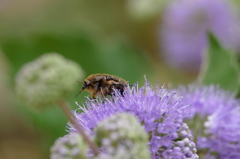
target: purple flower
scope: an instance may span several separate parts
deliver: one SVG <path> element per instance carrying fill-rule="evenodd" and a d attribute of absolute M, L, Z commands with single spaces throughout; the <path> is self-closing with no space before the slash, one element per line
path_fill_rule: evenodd
<path fill-rule="evenodd" d="M 198 151 L 202 149 L 202 150 L 207 149 L 205 158 L 223 158 L 225 159 L 240 158 L 240 104 L 239 100 L 235 99 L 233 94 L 230 93 L 221 89 L 217 86 L 212 85 L 210 86 L 204 86 L 190 85 L 187 87 L 181 87 L 178 89 L 179 93 L 184 96 L 182 102 L 185 103 L 192 103 L 192 107 L 188 107 L 192 113 L 188 118 L 187 122 L 193 131 L 195 139 L 197 142 Z"/>
<path fill-rule="evenodd" d="M 192 118 L 196 115 L 203 119 L 209 115 L 213 114 L 217 109 L 223 106 L 225 107 L 228 106 L 230 107 L 237 104 L 237 102 L 234 97 L 234 94 L 231 93 L 222 89 L 219 88 L 221 87 L 214 85 L 206 86 L 191 84 L 193 85 L 188 85 L 187 87 L 183 86 L 179 86 L 178 91 L 179 98 L 183 98 L 183 103 L 186 104 L 191 104 L 192 106 L 188 108 L 191 113 L 189 117 L 187 118 Z"/>
<path fill-rule="evenodd" d="M 98 123 L 110 116 L 117 113 L 126 112 L 132 114 L 138 118 L 139 122 L 143 125 L 145 130 L 149 135 L 149 143 L 150 151 L 152 155 L 152 159 L 169 158 L 191 158 L 198 158 L 195 145 L 192 141 L 192 136 L 188 127 L 182 120 L 188 113 L 187 105 L 183 105 L 180 100 L 176 100 L 175 93 L 170 93 L 162 87 L 157 86 L 154 88 L 146 81 L 144 86 L 140 88 L 137 86 L 133 86 L 132 88 L 128 88 L 124 93 L 124 98 L 116 92 L 116 96 L 109 99 L 104 99 L 104 101 L 98 100 L 89 100 L 85 105 L 79 108 L 83 113 L 79 112 L 75 112 L 74 114 L 78 123 L 82 125 L 85 130 L 91 134 L 95 134 L 95 129 Z M 70 125 L 70 132 L 76 131 L 74 127 Z M 182 141 L 182 144 L 179 142 Z"/>
<path fill-rule="evenodd" d="M 240 109 L 240 105 L 236 106 L 233 105 L 232 107 L 221 107 L 215 111 L 212 115 L 209 116 L 207 121 L 205 123 L 205 132 L 204 132 L 208 137 L 208 144 L 206 148 L 209 148 L 210 152 L 216 152 L 219 154 L 215 156 L 215 158 L 234 159 L 240 158 Z"/>
<path fill-rule="evenodd" d="M 207 35 L 208 31 L 212 32 L 218 39 L 223 46 L 230 49 L 234 49 L 236 51 L 240 51 L 240 19 L 235 16 L 232 9 L 227 1 L 221 0 L 177 0 L 170 4 L 165 13 L 163 17 L 163 24 L 162 29 L 160 34 L 161 48 L 163 48 L 163 55 L 166 61 L 173 67 L 182 69 L 188 71 L 194 71 L 199 70 L 202 59 L 203 53 L 206 49 L 208 44 Z"/>

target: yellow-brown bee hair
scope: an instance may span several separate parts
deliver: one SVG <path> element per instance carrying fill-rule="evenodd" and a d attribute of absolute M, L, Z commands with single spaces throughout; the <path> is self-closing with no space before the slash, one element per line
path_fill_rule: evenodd
<path fill-rule="evenodd" d="M 114 89 L 118 90 L 120 92 L 121 96 L 128 85 L 128 84 L 125 80 L 114 75 L 104 74 L 93 74 L 89 76 L 81 83 L 83 84 L 82 88 L 78 93 L 76 96 L 80 94 L 82 91 L 86 90 L 91 93 L 92 98 L 95 99 L 99 94 L 103 97 L 105 97 L 108 95 L 112 96 L 114 92 Z"/>

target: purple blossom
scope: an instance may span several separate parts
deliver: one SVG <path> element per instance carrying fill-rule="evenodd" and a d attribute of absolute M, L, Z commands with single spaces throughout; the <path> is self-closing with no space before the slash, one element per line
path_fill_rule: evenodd
<path fill-rule="evenodd" d="M 205 134 L 208 135 L 208 144 L 206 148 L 210 148 L 210 152 L 216 152 L 219 154 L 214 157 L 216 158 L 221 157 L 219 158 L 230 159 L 234 159 L 240 158 L 240 109 L 239 105 L 234 107 L 234 105 L 231 107 L 221 107 L 214 112 L 213 114 L 208 117 L 208 119 L 205 123 Z"/>
<path fill-rule="evenodd" d="M 231 107 L 232 105 L 236 105 L 238 101 L 236 101 L 233 94 L 220 88 L 220 87 L 215 85 L 205 86 L 193 84 L 186 86 L 179 86 L 178 91 L 179 98 L 183 98 L 183 103 L 186 104 L 191 104 L 192 106 L 188 108 L 191 113 L 189 117 L 187 118 L 192 118 L 196 115 L 197 115 L 202 118 L 204 118 L 214 113 L 218 108 L 227 106 Z"/>
<path fill-rule="evenodd" d="M 109 99 L 104 99 L 104 101 L 98 100 L 89 100 L 85 105 L 79 107 L 80 112 L 74 112 L 76 119 L 83 127 L 87 132 L 94 135 L 97 124 L 106 118 L 112 115 L 117 113 L 126 112 L 132 114 L 138 118 L 139 122 L 143 125 L 145 130 L 149 135 L 149 143 L 150 151 L 152 155 L 152 159 L 169 158 L 191 158 L 198 158 L 195 145 L 192 140 L 192 136 L 188 127 L 182 120 L 188 113 L 187 105 L 183 105 L 180 100 L 176 100 L 175 93 L 171 93 L 167 90 L 162 87 L 157 86 L 154 88 L 146 81 L 144 86 L 140 88 L 136 85 L 131 88 L 127 88 L 127 89 L 124 93 L 124 97 L 117 93 L 115 94 L 117 95 Z M 76 131 L 74 127 L 70 125 L 70 132 Z M 184 144 L 179 144 L 179 141 L 183 141 Z"/>
<path fill-rule="evenodd" d="M 204 86 L 190 85 L 186 87 L 181 87 L 178 89 L 179 94 L 184 95 L 182 103 L 192 103 L 192 107 L 188 107 L 192 113 L 188 118 L 187 122 L 193 131 L 195 139 L 197 139 L 197 144 L 198 150 L 207 149 L 205 158 L 223 158 L 225 159 L 240 158 L 240 104 L 239 100 L 235 99 L 233 94 L 230 93 L 221 89 L 217 86 L 212 85 L 210 86 Z"/>
<path fill-rule="evenodd" d="M 199 70 L 202 59 L 203 53 L 206 49 L 208 44 L 207 35 L 208 31 L 212 32 L 218 39 L 223 46 L 227 48 L 232 49 L 239 52 L 240 50 L 240 19 L 234 14 L 233 9 L 227 1 L 221 0 L 177 0 L 170 4 L 165 13 L 163 17 L 163 24 L 162 29 L 160 34 L 161 48 L 163 48 L 163 55 L 166 61 L 173 67 L 182 69 L 188 71 L 194 71 Z"/>

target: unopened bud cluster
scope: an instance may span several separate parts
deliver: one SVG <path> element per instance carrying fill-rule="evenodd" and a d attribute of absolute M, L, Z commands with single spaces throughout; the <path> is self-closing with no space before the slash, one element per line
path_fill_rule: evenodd
<path fill-rule="evenodd" d="M 148 137 L 142 126 L 140 124 L 136 117 L 126 113 L 122 113 L 120 114 L 114 115 L 106 119 L 99 123 L 96 129 L 96 133 L 95 140 L 98 146 L 102 148 L 103 148 L 104 152 L 99 155 L 96 159 L 137 159 L 141 158 L 144 159 L 150 159 L 150 154 L 149 149 L 147 145 L 148 141 Z"/>
<path fill-rule="evenodd" d="M 157 159 L 164 158 L 166 158 L 173 157 L 171 158 L 180 157 L 187 159 L 197 159 L 200 157 L 197 155 L 197 151 L 195 143 L 193 141 L 193 137 L 187 124 L 182 122 L 176 122 L 174 125 L 180 129 L 178 131 L 166 134 L 158 134 L 160 137 L 165 138 L 163 137 L 170 138 L 173 140 L 173 143 L 169 145 L 163 145 L 160 147 L 158 152 L 156 156 L 158 156 Z"/>
<path fill-rule="evenodd" d="M 83 141 L 82 137 L 77 133 L 70 133 L 70 134 L 56 140 L 52 148 L 51 149 L 51 159 L 87 159 L 87 153 L 88 147 Z"/>
<path fill-rule="evenodd" d="M 16 86 L 15 86 L 17 98 L 27 105 L 31 106 L 31 107 L 39 109 L 43 109 L 54 104 L 63 98 L 65 98 L 68 94 L 70 92 L 75 88 L 78 80 L 82 79 L 84 75 L 82 70 L 78 64 L 65 58 L 61 55 L 56 53 L 50 53 L 42 56 L 35 60 L 24 65 L 19 72 L 16 77 Z"/>

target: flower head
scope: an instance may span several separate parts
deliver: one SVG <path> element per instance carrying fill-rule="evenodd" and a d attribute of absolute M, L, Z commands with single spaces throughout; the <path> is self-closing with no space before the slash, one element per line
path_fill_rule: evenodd
<path fill-rule="evenodd" d="M 222 89 L 217 86 L 212 85 L 208 86 L 189 85 L 188 87 L 179 87 L 179 94 L 184 96 L 182 103 L 192 103 L 192 106 L 190 108 L 191 114 L 188 118 L 187 122 L 189 123 L 190 127 L 193 131 L 195 139 L 197 143 L 198 150 L 202 150 L 207 149 L 207 154 L 206 158 L 224 158 L 228 159 L 233 158 L 240 158 L 240 117 L 240 101 L 235 99 L 233 94 Z"/>
<path fill-rule="evenodd" d="M 87 152 L 88 148 L 87 144 L 85 144 L 82 137 L 77 133 L 71 133 L 61 138 L 57 139 L 51 149 L 51 159 L 87 159 Z"/>
<path fill-rule="evenodd" d="M 240 158 L 240 109 L 240 105 L 234 106 L 230 107 L 226 106 L 226 107 L 223 106 L 217 109 L 212 115 L 208 116 L 208 118 L 204 125 L 205 125 L 205 127 L 204 136 L 208 136 L 207 137 L 203 137 L 199 139 L 198 143 L 200 147 L 209 149 L 209 154 L 215 154 L 211 156 L 217 158 L 226 158 L 224 159 Z M 202 139 L 208 139 L 206 140 L 202 141 L 204 140 Z"/>
<path fill-rule="evenodd" d="M 86 103 L 86 107 L 80 107 L 79 109 L 83 111 L 83 113 L 79 113 L 75 112 L 75 116 L 79 124 L 83 126 L 85 130 L 92 134 L 95 134 L 95 129 L 98 123 L 110 116 L 116 113 L 126 112 L 132 114 L 138 118 L 139 122 L 143 125 L 145 130 L 149 135 L 149 144 L 151 153 L 153 159 L 164 158 L 164 156 L 175 157 L 177 156 L 193 158 L 197 158 L 195 145 L 192 141 L 192 137 L 190 131 L 188 127 L 182 120 L 188 113 L 186 108 L 187 106 L 182 104 L 180 100 L 174 100 L 175 93 L 169 93 L 166 89 L 156 86 L 154 89 L 146 80 L 145 84 L 142 88 L 138 88 L 138 86 L 133 86 L 133 88 L 128 87 L 124 94 L 123 98 L 118 92 L 115 92 L 116 95 L 110 99 L 105 99 L 104 102 L 90 100 Z M 70 125 L 70 131 L 75 131 L 74 127 Z M 182 143 L 178 143 L 178 141 L 182 141 Z"/>
<path fill-rule="evenodd" d="M 113 115 L 106 119 L 102 121 L 97 125 L 96 130 L 95 140 L 99 147 L 104 148 L 104 152 L 100 154 L 95 158 L 98 159 L 139 159 L 139 158 L 146 159 L 150 159 L 150 153 L 148 149 L 147 142 L 148 144 L 148 138 L 147 134 L 141 126 L 137 119 L 137 118 L 130 114 L 124 113 L 119 113 L 121 114 L 117 114 Z"/>
<path fill-rule="evenodd" d="M 199 70 L 202 59 L 203 54 L 206 49 L 208 44 L 207 35 L 208 31 L 212 32 L 215 36 L 225 48 L 233 49 L 240 52 L 239 42 L 240 38 L 240 23 L 239 19 L 237 19 L 235 14 L 227 1 L 223 0 L 177 0 L 170 4 L 165 13 L 163 19 L 163 26 L 160 34 L 161 44 L 161 48 L 163 48 L 164 53 L 163 55 L 167 62 L 173 67 L 182 69 L 188 71 L 194 71 Z"/>
<path fill-rule="evenodd" d="M 151 18 L 157 15 L 163 7 L 165 5 L 166 1 L 158 0 L 128 0 L 127 3 L 127 8 L 130 15 L 131 16 L 135 19 L 138 20 L 142 20 L 146 19 Z"/>
<path fill-rule="evenodd" d="M 75 62 L 71 61 L 56 53 L 50 53 L 42 56 L 35 60 L 24 65 L 18 73 L 16 77 L 16 84 L 15 88 L 17 97 L 23 102 L 30 106 L 38 109 L 42 109 L 46 107 L 54 104 L 64 97 L 75 88 L 77 80 L 83 78 L 83 72 L 79 65 Z"/>
<path fill-rule="evenodd" d="M 184 86 L 179 86 L 178 90 L 178 95 L 182 98 L 183 98 L 182 102 L 185 104 L 190 104 L 193 106 L 189 107 L 189 111 L 191 112 L 190 116 L 188 116 L 188 118 L 192 118 L 196 115 L 201 116 L 199 117 L 204 118 L 212 114 L 219 108 L 223 106 L 225 107 L 234 105 L 238 102 L 234 99 L 234 94 L 222 89 L 218 86 L 214 85 L 206 86 L 194 84 L 190 84 L 192 85 Z"/>

